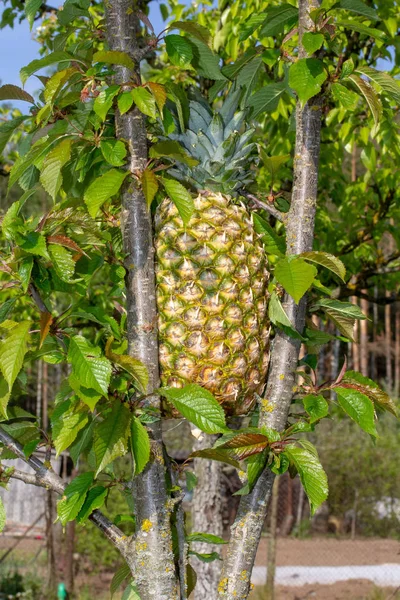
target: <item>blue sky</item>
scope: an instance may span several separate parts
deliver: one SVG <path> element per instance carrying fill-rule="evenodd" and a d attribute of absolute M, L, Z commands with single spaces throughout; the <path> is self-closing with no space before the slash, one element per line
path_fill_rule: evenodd
<path fill-rule="evenodd" d="M 19 72 L 22 67 L 39 56 L 38 52 L 40 47 L 38 43 L 33 40 L 27 21 L 25 20 L 20 24 L 16 23 L 13 29 L 7 27 L 0 31 L 0 56 L 4 57 L 0 62 L 0 80 L 1 84 L 8 84 L 22 85 L 19 76 Z M 164 28 L 164 25 L 160 13 L 158 0 L 150 3 L 150 19 L 157 34 Z M 25 83 L 25 88 L 28 92 L 32 93 L 40 87 L 38 80 L 33 76 Z M 19 108 L 26 109 L 28 105 L 25 103 L 17 103 L 12 103 Z M 40 21 L 35 23 L 39 25 Z M 56 2 L 56 5 L 61 4 Z"/>

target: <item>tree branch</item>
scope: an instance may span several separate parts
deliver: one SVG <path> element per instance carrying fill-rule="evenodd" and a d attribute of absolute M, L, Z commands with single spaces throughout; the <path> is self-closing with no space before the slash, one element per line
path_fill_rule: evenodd
<path fill-rule="evenodd" d="M 298 101 L 296 109 L 296 144 L 294 162 L 294 182 L 291 205 L 287 220 L 287 255 L 293 255 L 312 250 L 313 243 L 316 206 L 322 99 L 317 96 L 306 103 L 304 107 Z M 247 598 L 250 586 L 250 578 L 275 476 L 267 469 L 262 474 L 251 493 L 243 497 L 240 504 L 238 514 L 232 527 L 230 541 L 219 588 L 220 600 L 234 600 L 239 597 Z M 288 414 L 293 395 L 293 388 L 300 347 L 300 341 L 289 337 L 278 329 L 273 342 L 265 399 L 261 403 L 259 426 L 267 426 L 282 431 L 286 426 Z M 296 329 L 301 332 L 305 325 L 306 300 L 304 296 L 298 306 L 291 297 L 286 294 L 283 305 L 286 313 Z M 300 58 L 307 56 L 301 42 L 304 32 L 312 29 L 313 24 L 309 16 L 309 9 L 319 7 L 319 0 L 299 0 L 299 16 Z"/>
<path fill-rule="evenodd" d="M 126 258 L 124 266 L 127 272 L 127 333 L 130 355 L 138 359 L 148 368 L 149 382 L 145 403 L 160 411 L 160 397 L 154 392 L 159 386 L 157 319 L 154 261 L 154 250 L 152 238 L 152 220 L 141 188 L 134 176 L 127 179 L 122 191 L 121 225 Z M 170 517 L 173 504 L 167 492 L 163 454 L 161 421 L 148 425 L 152 441 L 152 458 L 145 470 L 134 478 L 132 483 L 135 511 L 136 541 L 127 560 L 129 566 L 141 565 L 135 576 L 141 600 L 177 600 L 179 592 L 174 563 Z M 132 70 L 123 66 L 115 65 L 114 83 L 122 85 L 126 82 L 141 84 L 140 64 L 137 58 L 139 49 L 138 44 L 141 28 L 138 14 L 130 0 L 111 0 L 105 4 L 106 14 L 106 34 L 110 50 L 126 52 L 134 62 L 135 66 Z M 145 170 L 147 160 L 147 138 L 144 117 L 137 107 L 122 115 L 116 111 L 116 136 L 127 141 L 130 154 L 130 172 L 135 173 Z"/>
<path fill-rule="evenodd" d="M 252 194 L 245 191 L 240 191 L 241 195 L 249 199 L 254 203 L 256 207 L 260 208 L 268 212 L 273 216 L 279 221 L 285 223 L 285 218 L 283 214 L 271 204 L 268 204 L 260 200 Z"/>
<path fill-rule="evenodd" d="M 33 469 L 33 474 L 27 473 L 14 469 L 11 475 L 12 478 L 18 479 L 26 483 L 42 487 L 55 492 L 60 495 L 63 495 L 66 486 L 62 478 L 49 468 L 35 456 L 27 458 L 22 447 L 19 443 L 0 427 L 0 442 Z M 97 527 L 101 529 L 108 539 L 109 539 L 125 558 L 128 552 L 129 541 L 125 534 L 106 517 L 99 510 L 95 510 L 89 518 Z"/>

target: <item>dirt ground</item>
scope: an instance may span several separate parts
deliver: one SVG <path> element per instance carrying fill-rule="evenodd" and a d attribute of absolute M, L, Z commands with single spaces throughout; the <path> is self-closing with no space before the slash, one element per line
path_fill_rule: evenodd
<path fill-rule="evenodd" d="M 359 539 L 353 540 L 330 538 L 315 538 L 302 540 L 290 538 L 278 538 L 277 547 L 277 566 L 299 565 L 324 566 L 368 565 L 390 563 L 400 563 L 400 542 L 395 540 L 379 539 Z M 256 560 L 256 565 L 265 567 L 267 559 L 267 538 L 262 538 Z"/>
<path fill-rule="evenodd" d="M 317 538 L 301 540 L 286 538 L 279 538 L 277 546 L 277 566 L 304 565 L 317 566 L 374 565 L 388 563 L 400 563 L 400 542 L 394 540 L 376 539 L 362 539 L 352 540 L 329 538 Z M 400 600 L 400 591 L 392 588 L 377 588 L 372 582 L 365 580 L 353 580 L 330 585 L 311 584 L 297 587 L 287 586 L 277 586 L 275 600 Z M 9 557 L 9 561 L 17 560 L 20 564 L 33 563 L 39 566 L 34 558 L 40 547 L 44 547 L 44 540 L 25 539 Z M 112 577 L 112 573 L 102 573 L 93 578 L 78 576 L 77 589 L 84 584 L 89 584 L 93 592 L 93 597 L 108 597 L 107 590 Z M 267 538 L 262 538 L 256 561 L 256 566 L 265 566 L 267 559 Z M 15 541 L 11 538 L 0 536 L 0 556 Z M 260 588 L 256 588 L 251 596 L 251 600 L 265 600 L 265 592 Z M 42 550 L 40 562 L 46 562 Z"/>
<path fill-rule="evenodd" d="M 350 540 L 330 538 L 317 538 L 301 540 L 286 538 L 279 538 L 277 545 L 277 566 L 304 565 L 318 566 L 375 565 L 390 563 L 400 563 L 400 542 L 395 540 L 375 539 L 362 539 Z M 276 586 L 275 600 L 397 600 L 400 596 L 394 588 L 377 588 L 372 582 L 365 580 L 352 580 L 344 582 L 338 582 L 332 585 L 321 585 L 313 584 L 296 587 L 288 586 Z M 265 566 L 267 558 L 267 539 L 263 538 L 260 545 L 256 560 L 256 566 Z M 251 600 L 262 600 L 266 597 L 262 589 L 257 588 L 251 596 Z"/>
<path fill-rule="evenodd" d="M 373 583 L 363 580 L 353 580 L 348 582 L 339 582 L 333 585 L 307 585 L 296 588 L 290 587 L 277 586 L 275 593 L 275 600 L 398 600 L 400 597 L 393 588 L 376 588 Z M 249 600 L 265 600 L 266 596 L 262 589 L 257 589 L 250 595 Z"/>

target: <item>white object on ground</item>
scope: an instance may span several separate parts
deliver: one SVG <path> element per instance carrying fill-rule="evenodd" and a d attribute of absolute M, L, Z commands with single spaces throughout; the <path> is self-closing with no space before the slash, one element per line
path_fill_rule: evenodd
<path fill-rule="evenodd" d="M 332 584 L 337 582 L 358 579 L 364 579 L 369 580 L 380 586 L 400 586 L 400 563 L 393 564 L 368 565 L 358 566 L 284 566 L 276 568 L 276 585 L 301 586 L 307 584 Z M 254 566 L 251 580 L 254 585 L 262 585 L 266 582 L 267 568 L 262 566 Z"/>

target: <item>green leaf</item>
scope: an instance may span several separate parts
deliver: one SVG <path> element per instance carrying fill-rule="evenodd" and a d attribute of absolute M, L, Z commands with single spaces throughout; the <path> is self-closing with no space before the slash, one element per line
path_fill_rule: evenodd
<path fill-rule="evenodd" d="M 346 270 L 345 266 L 340 259 L 333 255 L 326 252 L 313 251 L 309 252 L 303 252 L 300 256 L 306 260 L 320 265 L 326 268 L 334 273 L 343 281 L 345 280 Z"/>
<path fill-rule="evenodd" d="M 288 458 L 285 454 L 281 453 L 279 454 L 274 455 L 272 464 L 270 467 L 271 471 L 277 475 L 281 475 L 285 473 L 288 469 L 290 465 L 289 459 Z"/>
<path fill-rule="evenodd" d="M 323 34 L 319 33 L 309 32 L 304 32 L 302 39 L 302 44 L 307 53 L 311 55 L 315 53 L 316 51 L 320 49 L 324 42 L 324 38 Z"/>
<path fill-rule="evenodd" d="M 212 534 L 206 533 L 194 532 L 186 536 L 186 541 L 190 543 L 191 542 L 198 542 L 205 543 L 222 545 L 223 544 L 227 544 L 228 542 L 218 536 Z"/>
<path fill-rule="evenodd" d="M 270 225 L 270 224 L 257 214 L 253 212 L 253 218 L 254 228 L 257 233 L 261 235 L 262 241 L 264 245 L 266 253 L 282 257 L 285 255 L 286 249 L 286 245 L 284 237 L 278 235 L 275 231 Z"/>
<path fill-rule="evenodd" d="M 145 365 L 137 359 L 131 356 L 114 353 L 111 349 L 113 338 L 109 338 L 106 345 L 105 353 L 108 358 L 115 363 L 131 374 L 140 387 L 141 391 L 146 393 L 149 379 L 148 371 Z"/>
<path fill-rule="evenodd" d="M 69 54 L 65 52 L 60 51 L 51 53 L 42 58 L 31 61 L 28 65 L 23 67 L 20 71 L 20 77 L 23 84 L 30 76 L 37 71 L 45 67 L 47 67 L 57 63 L 64 62 L 69 62 L 74 61 L 74 56 Z"/>
<path fill-rule="evenodd" d="M 94 510 L 101 508 L 103 505 L 107 496 L 108 490 L 102 486 L 95 486 L 89 490 L 83 505 L 77 517 L 77 522 L 81 523 L 86 521 Z"/>
<path fill-rule="evenodd" d="M 24 251 L 29 253 L 35 255 L 41 256 L 49 260 L 49 255 L 47 249 L 46 241 L 45 236 L 37 232 L 31 232 L 25 236 L 23 243 L 20 244 L 20 246 Z"/>
<path fill-rule="evenodd" d="M 339 8 L 354 12 L 362 15 L 366 17 L 371 20 L 378 20 L 379 17 L 377 12 L 371 7 L 367 5 L 361 0 L 341 0 L 332 8 Z"/>
<path fill-rule="evenodd" d="M 66 163 L 70 160 L 71 154 L 71 147 L 72 141 L 69 139 L 64 140 L 49 152 L 45 159 L 41 170 L 40 181 L 43 187 L 51 197 L 55 200 L 62 184 L 62 177 L 61 170 Z"/>
<path fill-rule="evenodd" d="M 278 296 L 274 290 L 271 294 L 268 307 L 270 321 L 285 331 L 289 335 L 297 339 L 303 339 L 302 335 L 296 330 L 290 321 L 286 313 Z"/>
<path fill-rule="evenodd" d="M 354 92 L 343 85 L 339 83 L 333 83 L 331 86 L 331 92 L 334 99 L 338 102 L 344 107 L 353 110 L 356 106 L 360 98 L 359 95 Z"/>
<path fill-rule="evenodd" d="M 70 283 L 75 271 L 75 262 L 71 253 L 67 249 L 60 245 L 56 244 L 49 244 L 48 251 L 50 256 L 53 263 L 53 266 L 58 276 L 62 280 L 68 283 Z"/>
<path fill-rule="evenodd" d="M 0 368 L 7 383 L 10 391 L 23 365 L 24 359 L 27 349 L 27 343 L 31 324 L 28 320 L 23 322 L 10 329 L 5 339 L 0 346 Z"/>
<path fill-rule="evenodd" d="M 218 433 L 226 431 L 226 427 L 224 411 L 212 394 L 202 387 L 195 384 L 189 384 L 182 388 L 161 388 L 159 391 L 181 414 L 200 429 L 206 433 Z"/>
<path fill-rule="evenodd" d="M 133 104 L 133 96 L 131 91 L 127 91 L 118 96 L 117 102 L 120 113 L 122 115 L 129 111 Z"/>
<path fill-rule="evenodd" d="M 347 389 L 343 387 L 336 387 L 334 388 L 337 395 L 337 399 L 339 404 L 342 408 L 361 428 L 372 436 L 377 437 L 377 433 L 375 425 L 374 415 L 374 407 L 372 401 L 365 395 L 353 389 Z"/>
<path fill-rule="evenodd" d="M 189 492 L 193 491 L 196 486 L 198 482 L 198 478 L 197 477 L 192 471 L 185 471 L 186 484 L 186 488 L 188 492 Z"/>
<path fill-rule="evenodd" d="M 2 498 L 0 496 L 0 533 L 3 531 L 6 523 L 6 515 L 4 506 Z"/>
<path fill-rule="evenodd" d="M 92 420 L 79 432 L 77 438 L 70 447 L 69 450 L 70 455 L 75 465 L 77 464 L 81 455 L 87 451 L 92 441 L 93 435 L 93 431 L 95 422 Z"/>
<path fill-rule="evenodd" d="M 46 103 L 52 103 L 55 98 L 65 83 L 70 79 L 72 75 L 79 72 L 76 67 L 69 67 L 71 68 L 64 69 L 55 73 L 46 83 L 44 94 L 44 96 Z"/>
<path fill-rule="evenodd" d="M 285 27 L 286 26 L 290 27 L 295 25 L 298 19 L 298 11 L 294 6 L 287 4 L 281 4 L 281 5 L 270 8 L 266 14 L 265 24 L 261 30 L 259 37 L 267 37 L 274 36 L 283 32 Z"/>
<path fill-rule="evenodd" d="M 222 74 L 219 63 L 219 57 L 213 53 L 209 47 L 198 39 L 192 37 L 190 41 L 193 51 L 193 57 L 192 64 L 196 70 L 198 75 L 199 75 L 212 80 L 226 80 L 226 77 Z"/>
<path fill-rule="evenodd" d="M 311 394 L 306 396 L 302 399 L 306 411 L 310 417 L 310 423 L 313 423 L 326 416 L 329 411 L 329 407 L 327 402 L 324 397 L 320 395 Z"/>
<path fill-rule="evenodd" d="M 302 104 L 306 103 L 310 98 L 316 95 L 321 91 L 321 87 L 327 78 L 327 74 L 321 61 L 314 58 L 303 58 L 298 60 L 290 66 L 289 73 L 289 86 L 297 93 L 298 97 Z"/>
<path fill-rule="evenodd" d="M 110 587 L 111 600 L 122 584 L 128 577 L 131 577 L 131 572 L 129 566 L 125 563 L 120 566 L 114 575 L 111 582 Z"/>
<path fill-rule="evenodd" d="M 376 125 L 379 123 L 382 113 L 382 106 L 380 100 L 375 91 L 369 83 L 362 79 L 358 75 L 352 74 L 348 77 L 354 84 L 362 94 L 367 102 L 369 107 L 371 111 Z"/>
<path fill-rule="evenodd" d="M 247 468 L 247 485 L 250 492 L 253 488 L 259 477 L 264 469 L 266 465 L 268 454 L 268 450 L 267 448 L 261 452 L 250 457 L 246 460 Z"/>
<path fill-rule="evenodd" d="M 118 400 L 114 400 L 111 411 L 104 417 L 104 420 L 96 425 L 94 431 L 94 451 L 96 458 L 96 476 L 109 464 L 116 458 L 125 455 L 127 451 L 127 445 L 131 415 L 129 408 Z"/>
<path fill-rule="evenodd" d="M 22 122 L 29 117 L 23 116 L 19 116 L 1 123 L 0 124 L 0 154 L 2 153 L 8 141 L 16 129 Z"/>
<path fill-rule="evenodd" d="M 150 208 L 153 200 L 158 190 L 159 186 L 157 177 L 153 170 L 146 168 L 142 173 L 141 178 L 141 182 L 144 196 L 146 200 L 147 207 Z"/>
<path fill-rule="evenodd" d="M 274 112 L 277 108 L 281 97 L 286 91 L 285 85 L 282 81 L 281 83 L 274 83 L 266 85 L 263 87 L 250 97 L 247 104 L 250 109 L 252 109 L 251 118 L 256 119 L 261 113 L 268 112 Z"/>
<path fill-rule="evenodd" d="M 196 38 L 203 43 L 211 47 L 212 38 L 208 28 L 198 24 L 198 23 L 191 21 L 176 21 L 170 25 L 169 29 L 177 29 L 185 32 Z"/>
<path fill-rule="evenodd" d="M 132 90 L 132 95 L 135 103 L 139 110 L 144 114 L 155 119 L 157 118 L 156 101 L 154 97 L 146 88 L 142 87 L 137 87 Z"/>
<path fill-rule="evenodd" d="M 171 63 L 176 66 L 184 68 L 184 67 L 189 65 L 193 57 L 193 52 L 191 44 L 183 36 L 177 35 L 172 34 L 165 37 L 166 49 Z"/>
<path fill-rule="evenodd" d="M 118 94 L 120 90 L 120 86 L 116 85 L 112 85 L 104 90 L 103 89 L 97 97 L 96 97 L 93 105 L 93 109 L 95 113 L 99 116 L 102 121 L 105 121 L 108 111 L 112 108 L 114 98 Z"/>
<path fill-rule="evenodd" d="M 296 257 L 295 258 L 287 257 L 288 258 L 281 259 L 277 262 L 274 273 L 276 279 L 284 288 L 286 292 L 290 294 L 297 304 L 310 287 L 314 280 L 317 274 L 317 269 L 313 266 L 308 264 L 304 259 Z"/>
<path fill-rule="evenodd" d="M 167 98 L 167 92 L 165 86 L 161 84 L 152 81 L 148 81 L 146 84 L 148 88 L 154 96 L 156 103 L 160 113 L 161 118 L 163 118 L 163 113 L 165 105 Z"/>
<path fill-rule="evenodd" d="M 107 396 L 111 373 L 111 364 L 108 359 L 102 356 L 99 349 L 91 345 L 84 337 L 78 335 L 70 338 L 68 353 L 68 360 L 72 365 L 73 373 L 84 387 L 91 388 L 103 395 Z"/>
<path fill-rule="evenodd" d="M 239 433 L 233 437 L 222 445 L 218 445 L 218 450 L 229 450 L 228 454 L 232 457 L 238 460 L 243 460 L 248 457 L 260 453 L 268 446 L 269 442 L 268 437 L 260 433 Z"/>
<path fill-rule="evenodd" d="M 40 161 L 46 156 L 50 149 L 55 144 L 55 140 L 48 141 L 48 140 L 42 143 L 42 140 L 38 140 L 41 142 L 31 147 L 27 154 L 19 157 L 15 162 L 10 173 L 8 185 L 8 190 L 12 187 L 16 181 L 21 180 L 24 175 L 33 164 Z"/>
<path fill-rule="evenodd" d="M 89 407 L 93 412 L 97 403 L 101 398 L 105 394 L 101 394 L 97 391 L 91 388 L 88 388 L 82 385 L 79 380 L 74 373 L 70 373 L 68 380 L 68 383 L 79 398 L 81 400 Z"/>
<path fill-rule="evenodd" d="M 123 593 L 121 600 L 141 600 L 136 586 L 134 583 L 130 583 L 126 588 Z"/>
<path fill-rule="evenodd" d="M 395 416 L 397 416 L 397 408 L 390 396 L 383 390 L 372 380 L 355 371 L 347 371 L 344 376 L 344 378 L 340 382 L 340 386 L 354 388 L 368 397 L 371 401 L 382 409 L 390 412 Z"/>
<path fill-rule="evenodd" d="M 93 482 L 94 475 L 93 472 L 85 472 L 74 478 L 65 490 L 62 498 L 57 505 L 57 514 L 62 525 L 65 526 L 67 522 L 75 519 L 83 506 L 87 493 Z"/>
<path fill-rule="evenodd" d="M 290 159 L 290 155 L 281 155 L 269 157 L 262 149 L 260 152 L 261 159 L 264 165 L 270 173 L 272 180 L 274 181 L 276 176 L 280 169 L 282 165 L 286 163 Z"/>
<path fill-rule="evenodd" d="M 156 143 L 152 146 L 149 151 L 149 156 L 152 158 L 166 157 L 174 159 L 187 165 L 190 167 L 196 166 L 200 162 L 197 160 L 190 156 L 182 145 L 178 142 L 174 140 L 167 140 Z"/>
<path fill-rule="evenodd" d="M 150 456 L 150 441 L 148 433 L 146 429 L 139 419 L 133 416 L 131 424 L 131 448 L 135 466 L 135 476 L 142 472 L 149 460 Z"/>
<path fill-rule="evenodd" d="M 354 342 L 353 335 L 353 331 L 355 320 L 362 320 L 367 319 L 359 307 L 348 302 L 342 302 L 337 300 L 325 299 L 320 299 L 312 308 L 312 310 L 321 309 L 325 312 L 328 318 L 334 323 L 341 333 Z"/>
<path fill-rule="evenodd" d="M 57 456 L 71 445 L 75 440 L 80 430 L 83 429 L 88 422 L 87 408 L 77 404 L 76 400 L 72 398 L 57 404 L 51 417 L 52 437 Z"/>
<path fill-rule="evenodd" d="M 24 7 L 24 11 L 30 27 L 30 30 L 32 30 L 36 14 L 40 8 L 42 4 L 42 0 L 26 0 Z"/>
<path fill-rule="evenodd" d="M 201 562 L 208 563 L 212 562 L 216 560 L 222 560 L 220 555 L 216 552 L 208 553 L 200 553 L 190 550 L 188 554 L 191 555 L 196 556 Z"/>
<path fill-rule="evenodd" d="M 126 53 L 121 51 L 103 51 L 105 50 L 96 52 L 93 56 L 93 62 L 97 62 L 109 64 L 114 64 L 127 67 L 129 69 L 134 70 L 134 63 L 130 56 Z"/>
<path fill-rule="evenodd" d="M 172 179 L 162 178 L 161 181 L 169 197 L 174 203 L 176 206 L 184 224 L 187 225 L 194 211 L 194 201 L 190 193 L 182 184 L 177 181 Z"/>
<path fill-rule="evenodd" d="M 266 18 L 266 13 L 257 13 L 257 12 L 250 15 L 247 19 L 241 26 L 239 37 L 239 42 L 245 41 L 251 35 L 265 22 Z"/>
<path fill-rule="evenodd" d="M 313 515 L 317 509 L 328 497 L 328 487 L 327 476 L 320 463 L 318 457 L 314 454 L 303 448 L 293 447 L 287 447 L 284 453 L 294 465 L 299 474 L 301 481 L 310 503 L 311 514 Z"/>
<path fill-rule="evenodd" d="M 386 40 L 386 34 L 382 31 L 378 29 L 366 26 L 358 21 L 354 20 L 337 20 L 335 25 L 343 27 L 351 31 L 356 31 L 365 35 L 381 40 Z"/>
<path fill-rule="evenodd" d="M 125 145 L 121 140 L 105 140 L 100 142 L 100 148 L 104 158 L 107 162 L 113 166 L 123 166 L 126 162 L 124 159 L 126 158 L 127 152 Z"/>
<path fill-rule="evenodd" d="M 355 68 L 354 62 L 352 58 L 350 58 L 344 62 L 342 66 L 340 77 L 340 79 L 342 79 L 347 78 L 354 70 L 354 66 Z"/>
<path fill-rule="evenodd" d="M 10 298 L 0 305 L 0 323 L 1 323 L 6 320 L 15 303 L 16 303 L 17 298 Z"/>
<path fill-rule="evenodd" d="M 105 202 L 118 193 L 125 179 L 129 173 L 120 171 L 115 169 L 111 169 L 104 174 L 93 181 L 86 190 L 84 194 L 84 200 L 88 208 L 88 211 L 91 217 L 96 217 L 100 208 Z"/>
<path fill-rule="evenodd" d="M 398 104 L 400 104 L 400 82 L 391 77 L 389 74 L 377 70 L 367 66 L 360 66 L 356 69 L 355 73 L 367 76 L 368 78 L 376 84 L 391 98 Z"/>
<path fill-rule="evenodd" d="M 0 87 L 0 101 L 7 100 L 12 100 L 25 101 L 34 104 L 35 102 L 33 97 L 28 93 L 24 90 L 17 86 L 12 84 L 7 84 Z M 28 117 L 18 117 L 12 121 L 19 119 L 21 123 L 22 121 Z M 2 125 L 7 125 L 8 121 Z"/>

